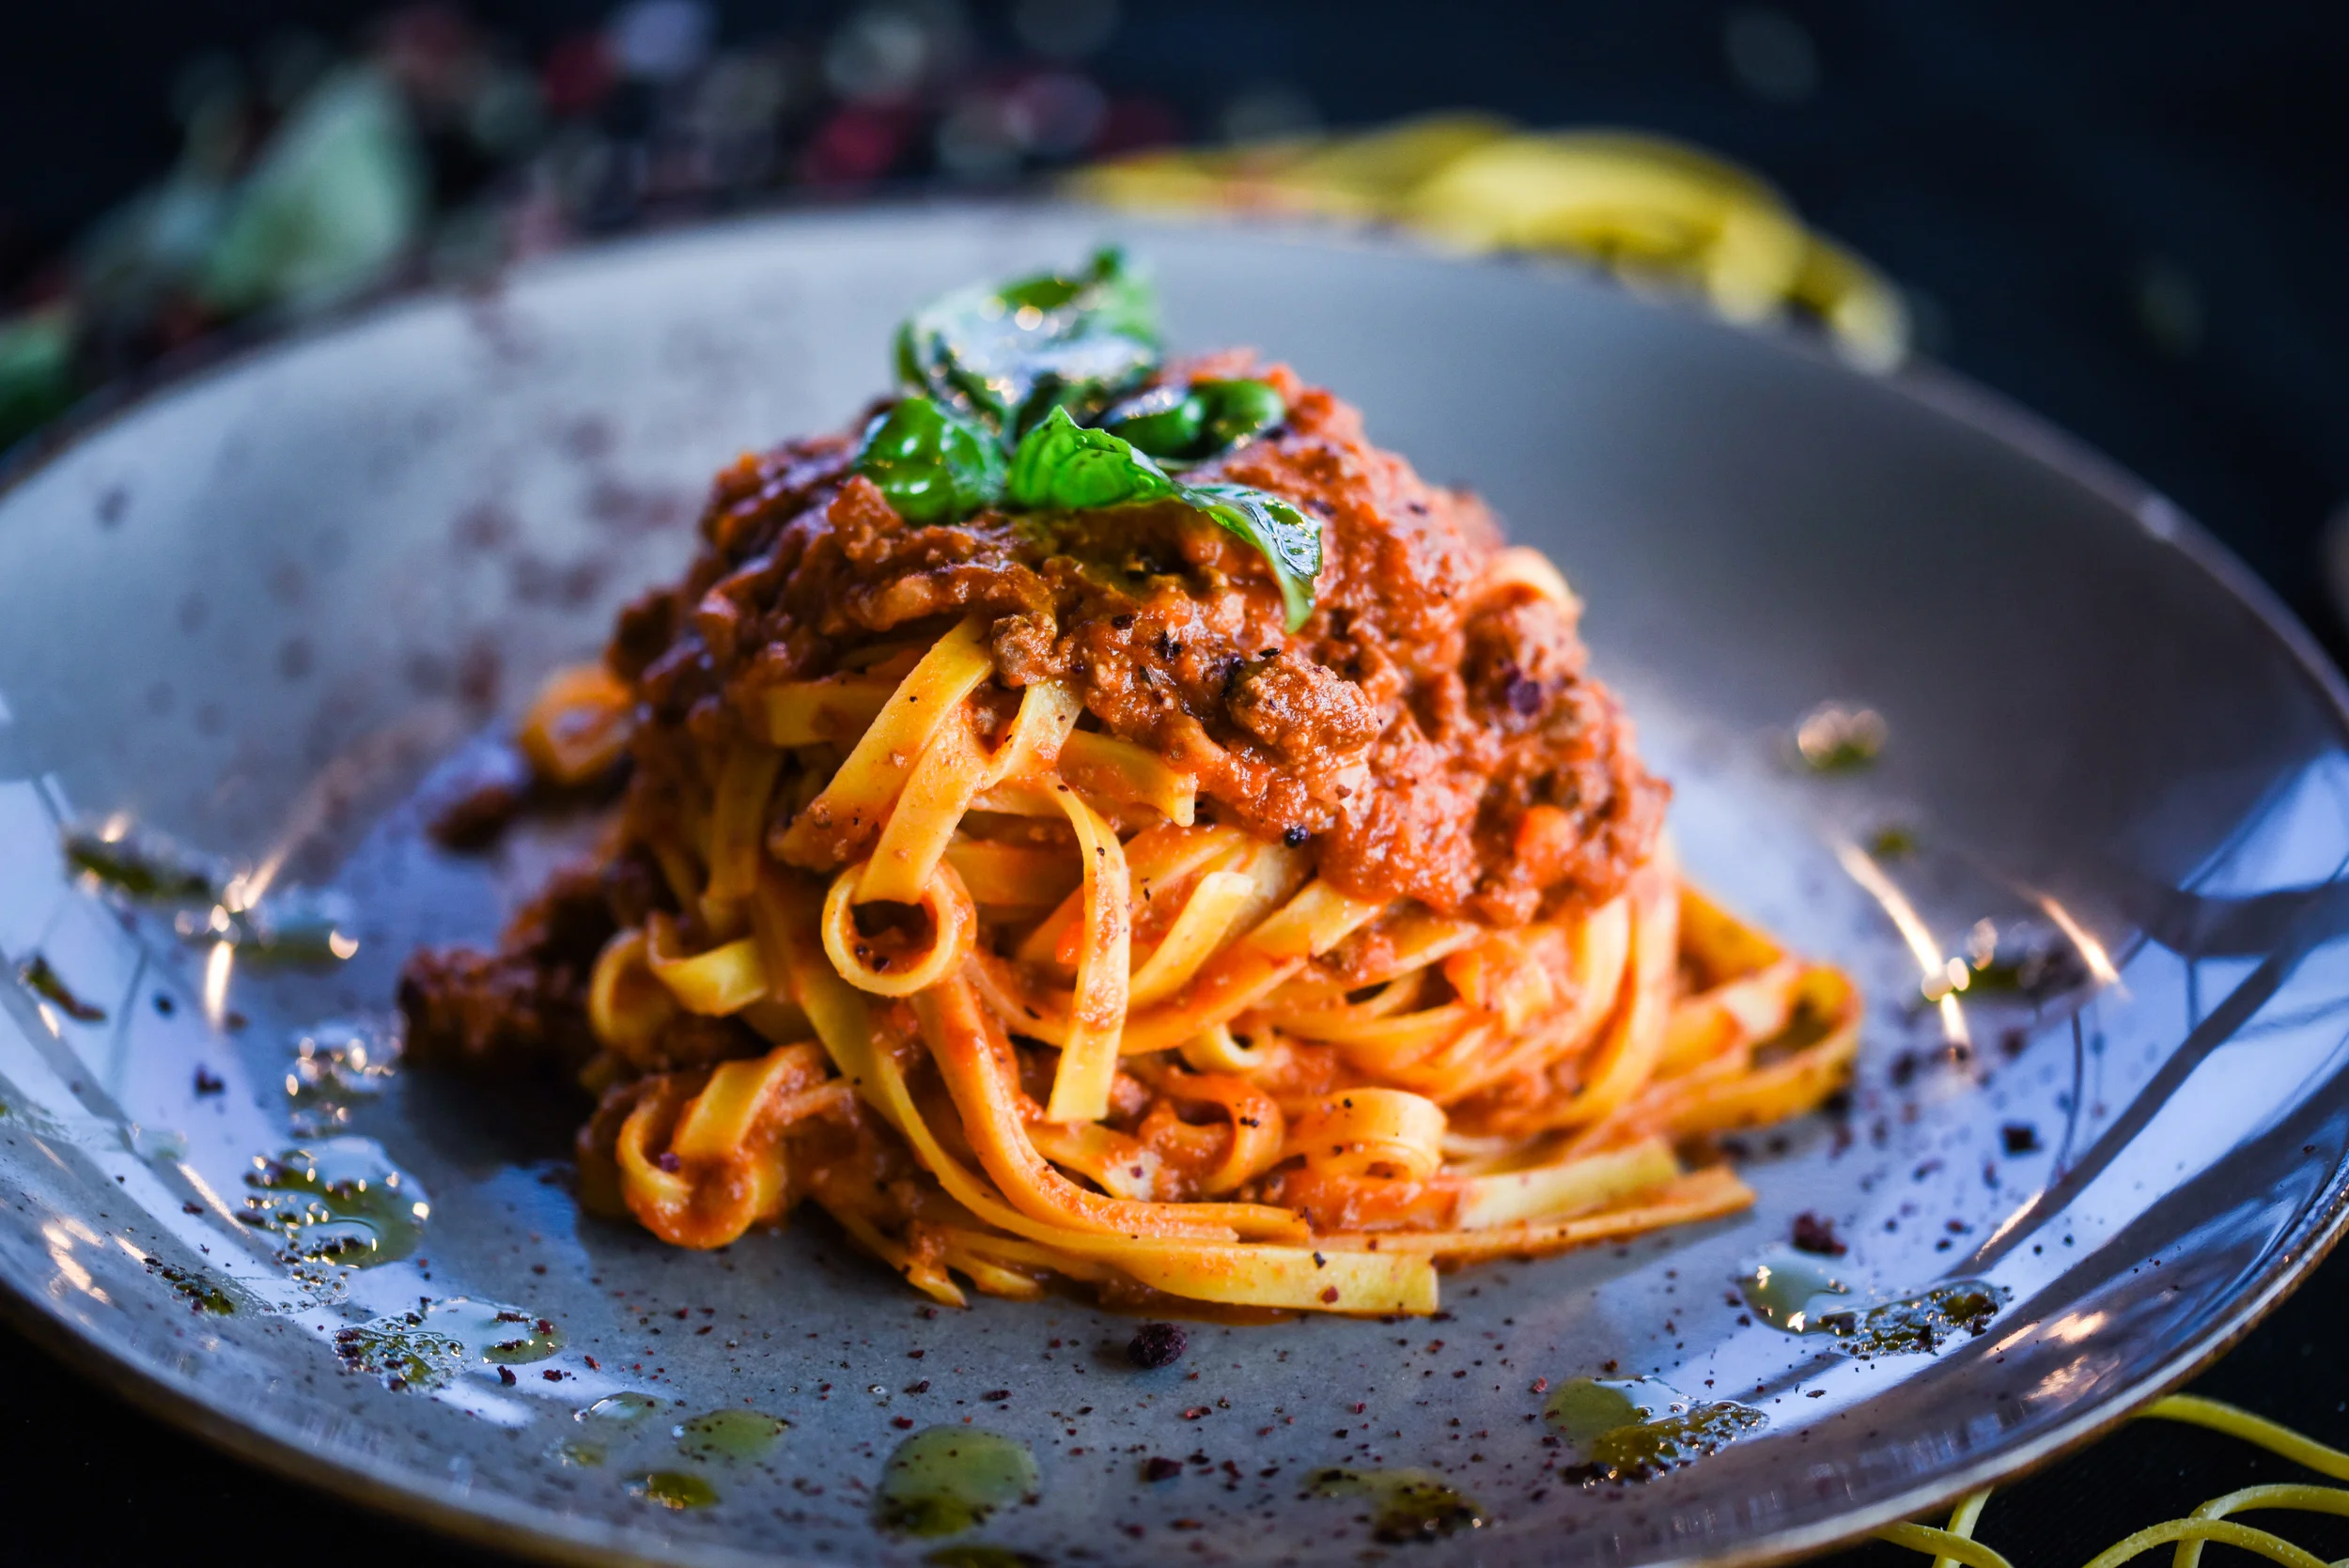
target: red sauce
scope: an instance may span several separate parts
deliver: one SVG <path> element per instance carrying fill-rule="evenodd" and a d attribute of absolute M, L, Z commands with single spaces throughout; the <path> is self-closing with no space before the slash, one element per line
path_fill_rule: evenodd
<path fill-rule="evenodd" d="M 859 645 L 935 631 L 972 610 L 988 616 L 1000 682 L 1011 689 L 1049 676 L 1072 683 L 1096 723 L 1192 769 L 1215 818 L 1307 846 L 1326 878 L 1357 897 L 1405 897 L 1501 925 L 1610 898 L 1653 848 L 1669 792 L 1636 759 L 1629 724 L 1610 692 L 1589 676 L 1572 610 L 1528 593 L 1471 598 L 1501 539 L 1474 496 L 1426 485 L 1401 458 L 1369 444 L 1357 411 L 1278 365 L 1255 370 L 1288 400 L 1286 424 L 1195 474 L 1275 491 L 1322 520 L 1325 557 L 1314 615 L 1296 635 L 1284 631 L 1278 588 L 1253 550 L 1187 508 L 1172 505 L 1046 518 L 985 513 L 955 526 L 909 525 L 863 478 L 844 476 L 852 442 L 830 436 L 742 458 L 722 474 L 701 525 L 704 548 L 681 585 L 648 596 L 624 613 L 609 657 L 618 674 L 641 681 L 655 721 L 638 741 L 638 795 L 658 798 L 664 761 L 683 768 L 689 749 L 662 737 L 714 738 L 761 684 L 829 675 Z M 1184 368 L 1221 376 L 1250 368 L 1246 355 L 1226 354 Z M 825 848 L 833 864 L 865 849 L 866 824 Z"/>

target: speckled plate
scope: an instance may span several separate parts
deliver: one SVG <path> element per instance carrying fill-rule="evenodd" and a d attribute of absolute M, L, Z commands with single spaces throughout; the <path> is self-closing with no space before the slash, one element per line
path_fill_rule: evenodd
<path fill-rule="evenodd" d="M 2334 1238 L 2342 1201 L 2349 778 L 2341 684 L 2267 597 L 2168 505 L 2022 417 L 1937 376 L 1871 380 L 1791 342 L 1727 330 L 1557 271 L 1266 230 L 1158 226 L 1079 211 L 953 209 L 763 220 L 600 249 L 524 269 L 493 293 L 396 304 L 186 380 L 84 430 L 0 495 L 0 950 L 12 975 L 42 962 L 71 994 L 0 980 L 0 1274 L 12 1312 L 84 1364 L 257 1461 L 469 1533 L 552 1556 L 684 1563 L 1091 1561 L 1646 1563 L 1792 1553 L 1911 1513 L 2072 1444 L 2178 1380 L 2245 1329 Z M 1862 976 L 1873 1008 L 1850 1112 L 1748 1141 L 1753 1213 L 1602 1250 L 1449 1276 L 1439 1322 L 1195 1323 L 1184 1360 L 1145 1374 L 1124 1359 L 1133 1323 L 1066 1298 L 934 1313 L 817 1219 L 701 1256 L 579 1216 L 562 1160 L 576 1105 L 385 1069 L 381 1019 L 411 944 L 486 935 L 573 823 L 465 861 L 418 847 L 411 801 L 430 770 L 512 712 L 540 672 L 594 649 L 618 599 L 677 567 L 706 476 L 740 448 L 844 421 L 881 384 L 890 325 L 936 288 L 1074 255 L 1114 232 L 1156 266 L 1180 344 L 1259 343 L 1362 404 L 1374 433 L 1439 480 L 1473 484 L 1577 582 L 1599 667 L 1626 691 L 1667 775 L 1685 862 L 1730 901 Z M 234 959 L 68 873 L 59 825 L 120 813 L 291 885 L 340 890 L 357 955 L 323 971 Z M 1735 1285 L 1806 1210 L 1833 1219 L 1853 1310 L 1968 1279 L 2005 1293 L 1986 1329 L 1895 1355 L 1757 1322 Z M 1766 1421 L 1719 1453 L 1642 1485 L 1579 1486 L 1544 1390 L 1610 1373 L 1751 1407 Z M 973 1527 L 933 1538 L 879 1529 L 876 1488 L 908 1433 L 968 1423 L 1025 1446 L 1036 1476 Z M 355 1217 L 384 1243 L 364 1269 L 334 1261 L 325 1228 L 253 1224 L 303 1207 L 264 1161 L 293 1148 L 374 1178 Z M 1426 1471 L 1468 1500 L 1424 1547 L 1382 1543 L 1375 1497 L 1311 1484 L 1322 1467 Z M 1819 776 L 1789 761 L 1793 725 L 1829 699 L 1881 714 L 1890 737 L 1873 768 Z M 1946 1009 L 1920 988 L 1972 942 L 2002 955 Z"/>

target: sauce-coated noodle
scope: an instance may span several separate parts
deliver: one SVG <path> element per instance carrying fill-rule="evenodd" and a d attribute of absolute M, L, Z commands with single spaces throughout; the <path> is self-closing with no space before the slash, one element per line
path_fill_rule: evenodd
<path fill-rule="evenodd" d="M 680 1246 L 718 1247 L 810 1200 L 931 1297 L 1034 1294 L 1054 1275 L 1120 1296 L 1347 1312 L 1433 1312 L 1439 1265 L 1552 1250 L 1735 1211 L 1752 1196 L 1701 1140 L 1813 1108 L 1844 1079 L 1859 1026 L 1857 991 L 1686 886 L 1659 826 L 1665 790 L 1641 768 L 1614 699 L 1584 674 L 1575 594 L 1539 553 L 1504 547 L 1470 496 L 1433 489 L 1363 439 L 1353 411 L 1279 367 L 1227 354 L 1187 368 L 1285 412 L 1171 480 L 1109 435 L 1052 414 L 1052 438 L 1097 469 L 1054 475 L 1022 439 L 1018 481 L 1048 496 L 1139 484 L 1143 502 L 910 522 L 868 473 L 898 484 L 916 449 L 865 471 L 842 441 L 805 442 L 723 474 L 688 577 L 625 613 L 604 666 L 558 675 L 531 711 L 524 745 L 545 773 L 576 782 L 628 751 L 633 772 L 598 863 L 560 879 L 493 955 L 420 954 L 403 983 L 412 1041 L 426 1057 L 558 1061 L 603 1097 L 580 1139 L 585 1191 Z M 1276 587 L 1267 544 L 1232 530 L 1278 523 L 1292 555 Z M 1318 564 L 1296 551 L 1296 529 L 1317 529 Z"/>

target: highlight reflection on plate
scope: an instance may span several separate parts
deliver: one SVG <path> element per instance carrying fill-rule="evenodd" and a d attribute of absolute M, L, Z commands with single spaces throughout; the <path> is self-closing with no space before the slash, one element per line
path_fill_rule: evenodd
<path fill-rule="evenodd" d="M 2349 779 L 2340 685 L 2265 599 L 2169 509 L 2026 422 L 1937 379 L 1871 382 L 1800 349 L 1643 305 L 1568 275 L 1276 232 L 1156 226 L 1071 211 L 939 210 L 767 221 L 621 246 L 526 269 L 493 296 L 397 305 L 165 391 L 86 433 L 0 494 L 0 1278 L 18 1314 L 181 1418 L 263 1459 L 472 1530 L 577 1554 L 701 1562 L 1075 1560 L 1342 1562 L 1399 1541 L 1496 1562 L 1650 1562 L 1791 1550 L 1902 1515 L 2052 1450 L 2177 1380 L 2272 1301 L 2333 1237 L 2342 1196 Z M 1145 1372 L 1126 1356 L 1134 1323 L 1063 1298 L 931 1312 L 815 1219 L 702 1255 L 578 1216 L 563 1158 L 574 1110 L 406 1071 L 387 1023 L 393 974 L 412 943 L 485 937 L 584 824 L 542 823 L 481 860 L 427 847 L 415 802 L 556 663 L 595 647 L 616 600 L 675 568 L 705 476 L 739 448 L 848 419 L 884 374 L 870 352 L 906 304 L 946 284 L 1074 255 L 1113 228 L 1157 266 L 1178 343 L 1257 342 L 1362 402 L 1375 434 L 1437 478 L 1475 485 L 1577 582 L 1597 661 L 1632 705 L 1696 877 L 1868 986 L 1872 1022 L 1847 1110 L 1742 1142 L 1754 1213 L 1614 1248 L 1450 1276 L 1440 1322 L 1191 1323 L 1183 1358 Z M 127 877 L 118 862 L 150 831 L 203 853 Z"/>

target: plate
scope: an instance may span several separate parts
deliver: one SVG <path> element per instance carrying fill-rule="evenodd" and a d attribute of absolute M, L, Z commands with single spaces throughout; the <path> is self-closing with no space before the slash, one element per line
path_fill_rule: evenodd
<path fill-rule="evenodd" d="M 1426 1560 L 1635 1564 L 1764 1558 L 1843 1539 L 2050 1455 L 2185 1377 L 2271 1306 L 2336 1236 L 2342 1206 L 2349 775 L 2341 683 L 2263 591 L 2170 507 L 2020 415 L 1937 374 L 1865 379 L 1786 336 L 1732 331 L 1552 268 L 1463 260 L 1324 232 L 1159 225 L 1069 210 L 941 208 L 757 220 L 614 245 L 522 268 L 490 292 L 402 302 L 249 354 L 88 425 L 0 495 L 0 954 L 24 984 L 0 984 L 0 1275 L 16 1316 L 151 1405 L 270 1466 L 455 1529 L 556 1557 L 676 1562 L 1354 1562 L 1423 1532 Z M 483 937 L 581 824 L 556 822 L 474 860 L 420 846 L 418 791 L 517 710 L 540 673 L 595 650 L 617 601 L 678 567 L 707 476 L 741 448 L 848 421 L 884 382 L 881 346 L 898 315 L 942 287 L 1071 256 L 1115 234 L 1156 268 L 1179 344 L 1259 343 L 1363 406 L 1373 433 L 1439 481 L 1473 484 L 1576 582 L 1597 666 L 1630 701 L 1697 878 L 1865 983 L 1872 1020 L 1846 1110 L 1742 1141 L 1753 1212 L 1616 1247 L 1449 1275 L 1438 1321 L 1193 1322 L 1184 1359 L 1147 1373 L 1126 1360 L 1135 1323 L 1067 1297 L 935 1312 L 815 1219 L 706 1255 L 579 1215 L 562 1159 L 577 1108 L 546 1088 L 493 1092 L 390 1063 L 392 982 L 413 943 Z M 58 834 L 115 820 L 214 853 L 326 917 L 348 961 L 277 966 L 70 871 Z M 1579 1377 L 1643 1378 L 1641 1398 L 1742 1405 L 1733 1443 L 1647 1483 L 1586 1486 L 1548 1405 Z M 999 1487 L 936 1537 L 883 1529 L 912 1434 L 992 1433 Z M 1843 1326 L 1907 1325 L 1901 1334 L 1785 1331 L 1740 1286 L 1809 1214 L 1832 1220 Z M 1824 703 L 1878 715 L 1886 739 L 1873 767 L 1812 771 L 1788 737 Z M 1988 1286 L 1997 1315 L 1956 1326 L 1913 1304 L 1957 1281 Z"/>

